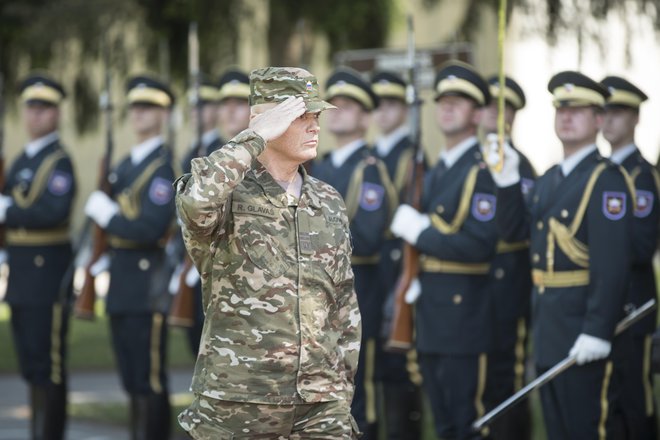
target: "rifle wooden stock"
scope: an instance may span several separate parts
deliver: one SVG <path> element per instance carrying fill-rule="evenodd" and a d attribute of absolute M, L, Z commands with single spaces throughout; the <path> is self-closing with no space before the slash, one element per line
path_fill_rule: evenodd
<path fill-rule="evenodd" d="M 411 245 L 405 242 L 403 246 L 402 267 L 402 271 L 396 285 L 394 310 L 392 324 L 386 346 L 386 350 L 392 352 L 406 352 L 412 348 L 413 344 L 413 306 L 407 303 L 405 297 L 410 285 L 417 276 L 419 271 L 419 252 Z M 411 205 L 417 209 L 419 209 L 421 202 L 421 194 L 423 179 L 423 163 L 418 161 L 413 164 L 413 169 L 411 173 L 412 178 L 409 184 L 409 189 L 412 189 L 410 196 Z"/>
<path fill-rule="evenodd" d="M 92 234 L 92 250 L 91 257 L 85 268 L 84 280 L 83 285 L 74 305 L 74 314 L 78 319 L 95 320 L 95 303 L 96 299 L 95 276 L 91 273 L 91 268 L 106 251 L 108 247 L 107 236 L 106 232 L 96 224 L 94 224 Z M 99 186 L 106 194 L 110 194 L 109 184 L 107 181 L 107 160 L 104 158 L 101 165 L 101 171 L 100 175 L 103 180 Z"/>
<path fill-rule="evenodd" d="M 194 311 L 195 307 L 194 288 L 187 285 L 186 278 L 188 271 L 192 268 L 193 264 L 189 256 L 186 254 L 183 264 L 183 268 L 179 277 L 179 286 L 176 294 L 172 302 L 168 316 L 168 324 L 175 327 L 191 328 L 194 324 Z"/>

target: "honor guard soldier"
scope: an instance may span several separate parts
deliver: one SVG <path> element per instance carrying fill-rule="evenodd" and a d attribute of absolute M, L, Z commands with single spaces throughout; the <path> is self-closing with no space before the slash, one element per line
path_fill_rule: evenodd
<path fill-rule="evenodd" d="M 57 440 L 64 438 L 67 397 L 66 337 L 68 327 L 70 286 L 61 286 L 63 278 L 72 258 L 69 230 L 71 211 L 76 190 L 76 182 L 71 159 L 60 143 L 58 131 L 61 103 L 66 93 L 59 83 L 41 73 L 28 76 L 20 85 L 20 95 L 29 141 L 9 170 L 0 203 L 0 221 L 6 228 L 6 256 L 10 270 L 5 299 L 10 306 L 12 334 L 22 376 L 30 385 L 31 425 L 31 438 Z"/>
<path fill-rule="evenodd" d="M 437 434 L 441 438 L 463 439 L 486 437 L 488 432 L 472 433 L 471 423 L 485 412 L 483 399 L 486 382 L 487 354 L 492 349 L 493 313 L 488 282 L 490 263 L 495 253 L 498 236 L 495 223 L 496 202 L 494 184 L 483 160 L 477 132 L 483 109 L 490 101 L 489 85 L 471 66 L 461 63 L 447 63 L 438 73 L 435 80 L 436 100 L 436 121 L 446 140 L 445 148 L 437 164 L 425 177 L 421 213 L 408 205 L 400 205 L 391 226 L 392 232 L 414 246 L 420 253 L 420 274 L 406 294 L 411 302 L 416 296 L 416 346 L 423 378 L 423 385 L 430 400 Z"/>
<path fill-rule="evenodd" d="M 374 385 L 375 353 L 380 334 L 382 310 L 385 297 L 385 289 L 379 274 L 379 258 L 391 212 L 396 202 L 396 191 L 390 181 L 385 164 L 376 157 L 364 139 L 369 125 L 371 113 L 379 102 L 369 84 L 355 71 L 347 69 L 338 69 L 329 78 L 326 84 L 326 100 L 339 108 L 325 116 L 328 129 L 336 140 L 336 148 L 322 160 L 314 164 L 311 173 L 319 179 L 328 183 L 338 190 L 346 202 L 353 244 L 352 264 L 355 277 L 355 288 L 362 317 L 362 346 L 356 379 L 356 390 L 352 405 L 352 412 L 364 434 L 365 439 L 377 439 L 377 414 Z"/>
<path fill-rule="evenodd" d="M 208 79 L 206 75 L 202 75 L 202 80 L 198 91 L 193 89 L 189 90 L 189 99 L 192 115 L 192 124 L 197 132 L 191 147 L 183 159 L 181 166 L 183 173 L 189 173 L 191 160 L 197 157 L 207 156 L 212 152 L 220 148 L 224 143 L 217 126 L 219 118 L 219 91 L 215 84 Z M 179 267 L 173 272 L 170 287 L 170 293 L 175 294 L 180 291 L 181 271 L 186 267 L 188 272 L 183 280 L 193 291 L 193 307 L 192 326 L 186 329 L 187 337 L 193 356 L 197 357 L 204 318 L 202 304 L 201 283 L 197 272 L 193 265 L 186 265 L 182 260 L 186 253 L 184 245 L 180 234 L 177 234 L 168 244 L 167 249 L 168 255 L 172 255 L 177 261 L 182 261 Z M 201 122 L 197 119 L 201 117 Z"/>
<path fill-rule="evenodd" d="M 567 370 L 540 389 L 545 424 L 549 440 L 603 438 L 611 434 L 611 412 L 616 403 L 609 398 L 616 395 L 617 385 L 612 375 L 613 365 L 610 356 L 616 323 L 623 317 L 631 261 L 632 221 L 634 202 L 631 198 L 632 191 L 619 167 L 599 155 L 595 141 L 603 120 L 603 108 L 610 93 L 598 83 L 578 72 L 564 71 L 552 77 L 547 88 L 554 96 L 555 113 L 555 131 L 563 146 L 564 160 L 540 177 L 531 193 L 531 201 L 528 208 L 522 196 L 518 154 L 505 145 L 503 168 L 493 174 L 499 189 L 497 218 L 498 228 L 506 241 L 530 240 L 533 286 L 532 299 L 532 315 L 534 358 L 539 375 L 570 355 L 576 358 L 577 365 Z"/>
<path fill-rule="evenodd" d="M 388 231 L 381 254 L 380 275 L 387 296 L 384 304 L 382 338 L 378 341 L 376 361 L 379 366 L 375 380 L 379 383 L 378 391 L 382 396 L 383 418 L 387 433 L 386 438 L 390 440 L 406 439 L 413 440 L 421 438 L 422 395 L 420 386 L 421 378 L 416 361 L 416 353 L 412 350 L 406 355 L 385 352 L 383 348 L 393 314 L 395 287 L 401 270 L 402 242 Z M 408 114 L 408 106 L 406 102 L 406 82 L 395 72 L 382 71 L 374 74 L 371 81 L 372 88 L 379 101 L 378 107 L 374 110 L 373 119 L 380 133 L 375 143 L 375 152 L 386 165 L 390 179 L 393 183 L 397 193 L 396 207 L 404 195 L 407 177 L 413 164 L 414 147 L 411 143 L 407 118 Z"/>
<path fill-rule="evenodd" d="M 162 298 L 167 296 L 167 286 L 162 283 L 160 270 L 165 258 L 163 246 L 174 217 L 174 205 L 172 184 L 174 177 L 170 152 L 161 135 L 174 99 L 170 89 L 160 81 L 146 76 L 135 76 L 127 82 L 127 99 L 129 106 L 129 120 L 139 143 L 132 148 L 129 154 L 110 172 L 111 197 L 100 191 L 93 192 L 86 202 L 85 213 L 108 234 L 110 282 L 106 302 L 106 309 L 109 316 L 113 347 L 119 367 L 123 386 L 130 396 L 130 412 L 132 439 L 169 439 L 170 409 L 165 358 L 167 328 L 163 318 L 170 303 Z"/>
<path fill-rule="evenodd" d="M 487 407 L 493 408 L 514 393 L 522 388 L 524 384 L 527 340 L 530 314 L 531 283 L 531 269 L 529 257 L 529 244 L 527 240 L 512 242 L 498 241 L 496 256 L 491 265 L 490 279 L 495 315 L 494 348 L 489 354 L 488 365 L 487 388 L 484 397 Z M 506 77 L 502 88 L 496 75 L 488 79 L 492 101 L 485 109 L 481 124 L 481 129 L 486 137 L 484 153 L 498 160 L 498 97 L 503 93 L 505 101 L 504 116 L 506 141 L 520 155 L 519 172 L 521 179 L 521 189 L 525 198 L 533 188 L 536 175 L 530 161 L 514 145 L 511 135 L 516 113 L 525 106 L 526 100 L 522 88 L 512 78 Z M 517 405 L 491 425 L 491 437 L 495 440 L 520 440 L 531 439 L 531 417 L 528 400 Z"/>
<path fill-rule="evenodd" d="M 218 84 L 219 92 L 219 120 L 221 132 L 226 139 L 230 139 L 248 127 L 250 115 L 250 106 L 248 100 L 250 95 L 249 80 L 248 75 L 243 71 L 236 69 L 229 69 L 220 76 Z"/>
<path fill-rule="evenodd" d="M 633 222 L 633 259 L 626 308 L 632 310 L 652 299 L 657 299 L 656 281 L 653 266 L 653 257 L 657 248 L 660 213 L 658 206 L 659 179 L 657 171 L 641 154 L 635 143 L 635 130 L 639 120 L 639 110 L 641 103 L 647 100 L 647 96 L 638 88 L 622 77 L 608 76 L 600 82 L 610 93 L 605 108 L 605 116 L 602 133 L 613 149 L 609 160 L 622 166 L 628 174 L 635 189 L 636 201 Z M 619 408 L 624 420 L 626 439 L 633 440 L 657 439 L 657 433 L 655 405 L 652 392 L 653 384 L 650 363 L 651 336 L 656 327 L 656 315 L 652 314 L 628 330 L 628 341 L 622 349 L 622 356 L 614 368 L 620 370 L 617 376 L 621 381 L 621 398 Z"/>
<path fill-rule="evenodd" d="M 250 111 L 248 100 L 249 96 L 249 78 L 245 72 L 235 69 L 229 69 L 220 76 L 217 86 L 209 82 L 205 82 L 200 89 L 200 97 L 202 101 L 202 109 L 203 131 L 201 148 L 194 147 L 186 157 L 182 167 L 184 173 L 190 172 L 190 161 L 197 157 L 205 157 L 223 146 L 226 142 L 221 138 L 221 133 L 230 139 L 248 127 Z M 197 356 L 203 325 L 204 315 L 202 305 L 201 279 L 194 265 L 190 265 L 184 281 L 194 290 L 194 311 L 193 324 L 188 331 L 188 338 L 193 354 Z M 176 282 L 172 285 L 177 286 L 181 278 L 179 272 L 175 271 L 173 275 Z M 179 242 L 182 250 L 178 253 L 184 254 L 183 243 Z M 217 129 L 217 124 L 221 126 L 221 131 Z"/>

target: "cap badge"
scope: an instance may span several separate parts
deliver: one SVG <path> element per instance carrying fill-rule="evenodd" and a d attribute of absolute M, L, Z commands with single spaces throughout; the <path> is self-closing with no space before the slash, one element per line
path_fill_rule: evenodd
<path fill-rule="evenodd" d="M 564 89 L 565 87 L 566 91 L 570 93 L 571 92 L 574 90 L 574 85 L 571 83 L 568 83 L 564 84 Z"/>
<path fill-rule="evenodd" d="M 306 84 L 306 89 L 308 92 L 313 90 L 312 82 L 311 81 L 307 81 Z"/>

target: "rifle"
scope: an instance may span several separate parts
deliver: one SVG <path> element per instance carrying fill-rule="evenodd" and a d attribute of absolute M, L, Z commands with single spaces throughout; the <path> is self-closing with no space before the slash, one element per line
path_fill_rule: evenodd
<path fill-rule="evenodd" d="M 406 98 L 409 108 L 410 138 L 414 153 L 414 161 L 411 166 L 406 186 L 406 198 L 405 202 L 417 209 L 420 209 L 424 170 L 424 154 L 421 144 L 421 101 L 418 95 L 416 86 L 417 70 L 415 55 L 415 44 L 413 22 L 412 16 L 408 15 L 408 73 L 409 79 L 406 92 Z M 413 334 L 413 324 L 412 305 L 407 303 L 405 299 L 406 292 L 419 273 L 419 253 L 412 245 L 404 242 L 403 248 L 402 271 L 396 285 L 394 310 L 391 329 L 385 349 L 391 352 L 406 352 L 412 348 Z"/>
<path fill-rule="evenodd" d="M 84 281 L 81 291 L 76 300 L 74 307 L 75 316 L 82 319 L 93 320 L 95 316 L 94 306 L 96 298 L 95 277 L 91 272 L 91 268 L 107 250 L 108 246 L 106 232 L 94 223 L 93 228 L 91 256 L 84 270 Z M 100 106 L 105 115 L 106 141 L 106 146 L 104 155 L 100 163 L 98 189 L 109 195 L 111 191 L 111 185 L 108 179 L 114 146 L 112 122 L 111 85 L 109 50 L 107 42 L 105 43 L 103 53 L 105 68 L 105 89 L 100 96 Z M 83 234 L 91 225 L 91 220 L 90 219 L 83 229 Z"/>
<path fill-rule="evenodd" d="M 525 398 L 534 390 L 549 382 L 557 376 L 576 364 L 576 356 L 572 355 L 565 358 L 533 381 L 500 404 L 488 413 L 474 422 L 471 428 L 476 432 L 491 424 L 496 419 L 518 402 Z M 655 299 L 651 299 L 630 313 L 616 325 L 615 336 L 618 336 L 655 309 L 656 305 Z"/>
<path fill-rule="evenodd" d="M 186 276 L 193 266 L 193 262 L 187 252 L 184 255 L 183 266 L 179 278 L 179 286 L 171 305 L 168 317 L 168 324 L 172 326 L 181 327 L 192 327 L 194 323 L 195 296 L 193 287 L 188 286 L 186 282 Z M 189 57 L 189 72 L 194 85 L 194 93 L 193 104 L 195 105 L 197 113 L 196 127 L 197 147 L 201 152 L 203 131 L 202 110 L 202 101 L 200 98 L 201 74 L 199 66 L 199 44 L 197 28 L 197 22 L 190 23 L 188 39 Z"/>

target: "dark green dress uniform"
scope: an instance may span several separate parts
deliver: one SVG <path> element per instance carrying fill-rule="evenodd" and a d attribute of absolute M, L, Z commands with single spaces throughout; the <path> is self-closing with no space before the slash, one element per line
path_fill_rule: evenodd
<path fill-rule="evenodd" d="M 511 241 L 530 240 L 533 284 L 532 299 L 532 314 L 534 357 L 538 374 L 542 373 L 566 357 L 580 333 L 611 341 L 618 321 L 623 317 L 631 252 L 632 203 L 630 190 L 620 169 L 599 155 L 594 145 L 573 154 L 587 154 L 565 177 L 560 166 L 553 167 L 538 179 L 532 192 L 529 208 L 525 205 L 519 183 L 499 190 L 497 223 L 504 239 Z M 610 414 L 617 388 L 612 375 L 613 365 L 610 358 L 570 368 L 540 389 L 546 428 L 549 440 L 603 438 L 610 429 Z M 577 72 L 563 72 L 550 79 L 549 90 L 555 95 L 555 105 L 602 106 L 608 93 L 595 82 Z"/>
<path fill-rule="evenodd" d="M 148 438 L 169 438 L 169 423 L 162 422 L 170 418 L 166 363 L 167 329 L 165 318 L 169 305 L 165 282 L 160 271 L 165 261 L 164 242 L 173 221 L 175 211 L 172 185 L 174 174 L 170 152 L 161 142 L 139 163 L 133 163 L 130 156 L 122 160 L 110 174 L 111 195 L 121 209 L 110 221 L 105 229 L 110 247 L 110 281 L 106 303 L 106 310 L 110 318 L 113 348 L 117 359 L 123 386 L 131 397 L 132 415 L 136 424 L 135 431 L 147 433 Z M 129 103 L 159 105 L 166 96 L 173 103 L 173 98 L 167 87 L 156 81 L 145 77 L 135 77 L 128 82 Z M 135 96 L 130 93 L 135 90 L 141 91 Z M 152 93 L 158 101 L 152 101 Z"/>
<path fill-rule="evenodd" d="M 384 345 L 388 339 L 394 306 L 395 287 L 401 270 L 403 242 L 388 232 L 381 252 L 380 275 L 387 296 L 383 308 L 383 317 L 382 334 L 377 347 L 376 362 L 378 366 L 375 379 L 380 385 L 377 390 L 382 397 L 383 415 L 388 440 L 396 440 L 403 439 L 414 440 L 421 437 L 422 397 L 420 386 L 421 378 L 416 360 L 416 352 L 412 351 L 406 354 L 391 353 L 384 351 Z M 386 165 L 389 177 L 398 195 L 397 206 L 405 196 L 405 188 L 413 161 L 414 148 L 408 135 L 408 129 L 405 123 L 387 136 L 387 141 L 393 143 L 387 151 L 383 151 L 377 146 L 374 151 Z M 372 78 L 372 89 L 382 103 L 385 99 L 397 100 L 405 104 L 406 100 L 406 83 L 400 76 L 392 72 L 382 71 L 374 74 Z"/>
<path fill-rule="evenodd" d="M 331 154 L 312 165 L 311 175 L 335 187 L 345 200 L 353 244 L 352 265 L 355 278 L 355 289 L 362 319 L 362 342 L 358 367 L 355 379 L 355 392 L 352 403 L 351 411 L 366 439 L 377 439 L 376 408 L 374 384 L 376 342 L 380 334 L 384 289 L 379 273 L 379 261 L 385 233 L 390 221 L 396 198 L 396 194 L 387 174 L 385 164 L 376 157 L 366 143 L 362 142 L 340 167 L 334 167 Z M 370 86 L 355 73 L 348 70 L 339 70 L 331 75 L 326 85 L 326 102 L 339 95 L 353 99 L 370 112 L 378 102 Z"/>
<path fill-rule="evenodd" d="M 30 384 L 31 422 L 32 438 L 63 439 L 65 431 L 67 391 L 66 344 L 71 286 L 61 286 L 64 275 L 73 259 L 69 235 L 70 217 L 76 190 L 76 181 L 71 160 L 60 142 L 56 131 L 30 143 L 12 165 L 6 178 L 5 195 L 11 197 L 11 205 L 7 208 L 5 220 L 7 253 L 10 272 L 5 299 L 10 306 L 12 334 L 22 376 Z M 21 84 L 21 99 L 27 105 L 58 105 L 65 95 L 61 86 L 51 79 L 41 75 L 32 75 Z"/>
<path fill-rule="evenodd" d="M 487 354 L 492 350 L 494 317 L 488 277 L 498 238 L 494 217 L 497 209 L 494 183 L 484 162 L 477 137 L 466 139 L 452 150 L 462 153 L 453 164 L 447 165 L 443 159 L 426 175 L 421 211 L 430 215 L 431 225 L 421 233 L 415 245 L 420 253 L 420 274 L 421 294 L 415 305 L 416 343 L 423 379 L 423 385 L 431 403 L 437 435 L 442 438 L 464 439 L 486 437 L 488 432 L 473 433 L 471 423 L 485 412 L 483 397 L 486 382 Z M 436 90 L 438 100 L 447 95 L 457 95 L 473 100 L 479 107 L 487 104 L 490 98 L 487 82 L 469 66 L 452 62 L 440 70 L 436 78 Z"/>
<path fill-rule="evenodd" d="M 656 170 L 649 162 L 645 160 L 635 145 L 632 144 L 621 149 L 625 157 L 618 158 L 618 153 L 613 153 L 612 160 L 620 164 L 627 173 L 635 190 L 636 200 L 633 223 L 633 258 L 626 309 L 632 310 L 652 299 L 657 299 L 657 290 L 653 262 L 658 240 L 658 227 L 660 223 L 660 210 L 658 206 L 658 199 L 660 179 Z M 651 338 L 656 326 L 656 315 L 652 313 L 635 325 L 628 331 L 626 344 L 622 349 L 620 362 L 615 364 L 621 384 L 621 397 L 619 411 L 623 416 L 626 438 L 632 440 L 657 439 L 657 428 L 655 404 L 653 396 L 653 376 L 650 370 L 650 360 Z M 640 104 L 648 98 L 641 90 L 623 78 L 610 76 L 602 80 L 601 84 L 608 88 L 611 94 L 607 101 L 606 110 L 621 107 L 638 112 Z"/>
<path fill-rule="evenodd" d="M 528 240 L 510 243 L 500 239 L 497 248 L 497 253 L 491 264 L 490 278 L 495 314 L 494 343 L 493 351 L 489 352 L 487 386 L 484 398 L 487 408 L 492 409 L 524 386 L 532 282 Z M 504 414 L 491 425 L 491 435 L 493 439 L 518 440 L 530 439 L 531 433 L 531 417 L 528 400 L 520 403 Z M 505 76 L 505 86 L 501 88 L 497 75 L 488 79 L 491 94 L 494 100 L 503 92 L 506 105 L 511 107 L 516 112 L 524 107 L 526 102 L 524 92 L 517 82 L 511 78 Z M 520 157 L 519 171 L 523 196 L 527 198 L 534 186 L 536 174 L 528 158 L 516 149 Z"/>

